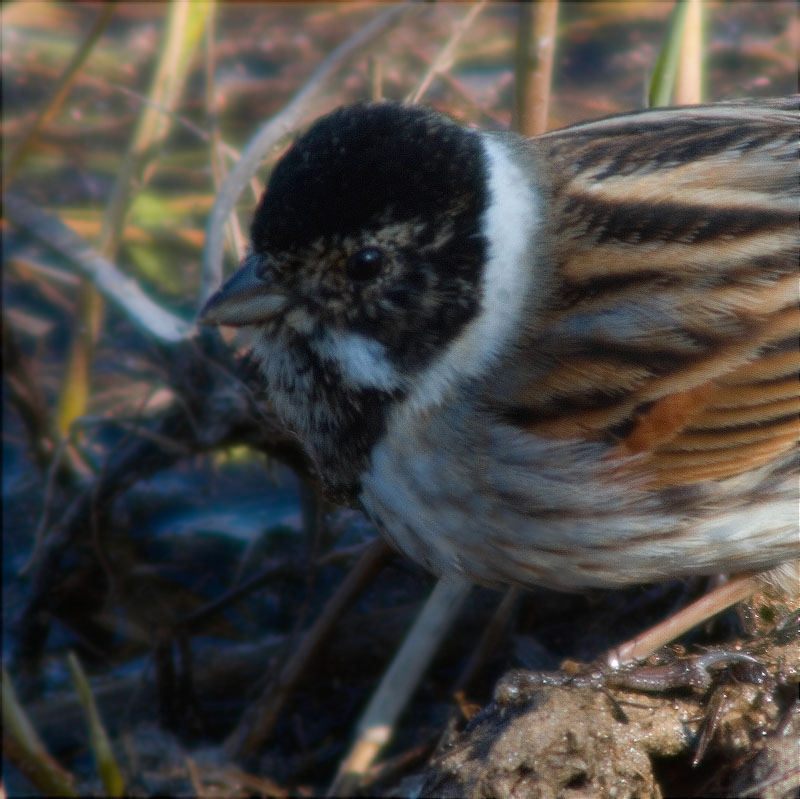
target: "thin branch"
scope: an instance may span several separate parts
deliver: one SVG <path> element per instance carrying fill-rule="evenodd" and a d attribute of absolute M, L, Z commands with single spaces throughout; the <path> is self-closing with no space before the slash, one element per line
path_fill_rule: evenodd
<path fill-rule="evenodd" d="M 16 333 L 4 317 L 2 321 L 2 350 L 4 369 L 3 376 L 9 402 L 16 408 L 26 431 L 28 442 L 38 467 L 43 471 L 47 470 L 53 458 L 53 448 L 57 446 L 60 436 L 52 418 L 46 397 L 31 371 L 17 341 Z"/>
<path fill-rule="evenodd" d="M 216 91 L 214 78 L 216 61 L 215 44 L 215 9 L 210 13 L 205 33 L 205 103 L 207 116 L 211 125 L 210 146 L 211 163 L 215 194 L 218 192 L 228 173 L 226 164 L 222 152 L 222 143 L 219 119 L 216 104 Z M 237 215 L 232 213 L 228 220 L 228 230 L 229 244 L 239 259 L 244 256 L 246 244 Z"/>
<path fill-rule="evenodd" d="M 67 444 L 67 439 L 63 438 L 56 448 L 47 472 L 44 494 L 42 500 L 42 511 L 33 538 L 33 544 L 30 555 L 18 572 L 23 575 L 29 571 L 37 560 L 51 516 L 54 503 L 53 498 L 58 474 Z"/>
<path fill-rule="evenodd" d="M 515 103 L 512 128 L 528 137 L 546 132 L 556 34 L 558 7 L 558 0 L 548 0 L 543 2 L 518 4 L 520 15 L 515 72 Z"/>
<path fill-rule="evenodd" d="M 151 335 L 161 340 L 174 342 L 187 338 L 193 330 L 193 326 L 158 305 L 146 295 L 136 281 L 122 273 L 115 265 L 103 257 L 57 218 L 38 209 L 18 196 L 9 193 L 4 199 L 4 215 L 18 227 L 26 230 L 36 238 L 68 258 L 82 274 L 89 278 L 103 295 L 113 302 L 135 323 Z"/>
<path fill-rule="evenodd" d="M 324 642 L 333 630 L 335 624 L 359 595 L 365 583 L 374 578 L 392 554 L 382 539 L 375 539 L 365 551 L 329 600 L 323 612 L 304 636 L 299 646 L 284 664 L 275 683 L 268 686 L 263 695 L 252 704 L 226 742 L 225 749 L 233 757 L 258 750 L 271 733 L 287 700 Z"/>
<path fill-rule="evenodd" d="M 170 129 L 171 118 L 164 115 L 161 107 L 172 109 L 177 105 L 189 71 L 190 60 L 188 56 L 200 36 L 191 22 L 194 15 L 209 13 L 211 6 L 194 5 L 185 0 L 174 0 L 167 8 L 167 19 L 163 45 L 147 97 L 153 105 L 144 105 L 126 153 L 119 167 L 114 184 L 103 214 L 98 249 L 103 256 L 110 258 L 116 257 L 127 214 L 134 195 L 145 187 L 153 173 L 158 146 L 166 139 Z"/>
<path fill-rule="evenodd" d="M 154 101 L 138 92 L 120 84 L 108 81 L 103 83 L 110 88 L 121 93 L 143 105 L 147 105 L 168 117 L 201 140 L 209 142 L 213 135 L 183 115 L 178 113 L 162 104 Z M 220 141 L 219 145 L 227 157 L 237 161 L 241 154 L 232 146 L 224 142 Z"/>
<path fill-rule="evenodd" d="M 384 675 L 357 723 L 356 740 L 341 765 L 327 796 L 351 796 L 379 752 L 391 739 L 398 718 L 418 684 L 423 671 L 429 664 L 443 638 L 449 630 L 472 586 L 465 579 L 458 578 L 440 578 Z"/>
<path fill-rule="evenodd" d="M 51 755 L 42 741 L 36 729 L 19 700 L 6 668 L 3 666 L 0 682 L 2 689 L 3 743 L 3 756 L 28 778 L 36 789 L 47 795 L 66 797 L 78 796 L 75 777 L 64 769 Z"/>
<path fill-rule="evenodd" d="M 65 69 L 49 101 L 41 110 L 34 121 L 9 158 L 2 183 L 3 192 L 7 189 L 13 180 L 25 157 L 43 129 L 48 125 L 59 112 L 84 64 L 93 51 L 96 44 L 110 22 L 116 8 L 114 3 L 108 3 L 101 7 L 93 26 Z"/>
<path fill-rule="evenodd" d="M 466 32 L 486 5 L 487 0 L 480 0 L 470 8 L 466 15 L 456 26 L 449 39 L 433 61 L 417 88 L 406 99 L 407 104 L 415 104 L 420 100 L 427 90 L 435 77 L 449 69 L 452 65 L 454 52 Z"/>
<path fill-rule="evenodd" d="M 675 80 L 673 102 L 678 105 L 698 104 L 702 102 L 703 86 L 703 11 L 702 0 L 687 0 L 686 18 Z"/>
<path fill-rule="evenodd" d="M 452 696 L 465 689 L 471 683 L 507 633 L 509 620 L 517 606 L 523 590 L 517 586 L 512 586 L 507 589 L 502 599 L 489 622 L 484 629 L 478 644 L 474 647 L 466 665 L 461 672 L 451 693 Z"/>

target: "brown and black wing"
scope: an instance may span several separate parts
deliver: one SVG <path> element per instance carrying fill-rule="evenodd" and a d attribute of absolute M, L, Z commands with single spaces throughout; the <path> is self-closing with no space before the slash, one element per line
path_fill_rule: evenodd
<path fill-rule="evenodd" d="M 736 475 L 784 459 L 800 438 L 800 351 L 798 182 L 798 97 L 775 101 L 749 101 L 692 108 L 654 110 L 583 124 L 531 140 L 550 172 L 552 234 L 556 243 L 554 292 L 546 317 L 524 345 L 536 366 L 506 402 L 505 415 L 530 432 L 543 437 L 608 441 L 621 453 L 645 452 L 655 484 L 672 485 Z"/>

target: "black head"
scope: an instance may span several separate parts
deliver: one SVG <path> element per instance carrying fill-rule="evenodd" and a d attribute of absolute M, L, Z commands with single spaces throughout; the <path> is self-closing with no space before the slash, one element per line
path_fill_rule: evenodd
<path fill-rule="evenodd" d="M 261 361 L 276 410 L 306 441 L 328 483 L 341 495 L 355 495 L 359 471 L 383 429 L 388 407 L 406 394 L 415 377 L 478 312 L 487 244 L 481 228 L 488 201 L 486 166 L 480 136 L 443 115 L 425 108 L 379 103 L 342 108 L 316 122 L 276 165 L 254 216 L 251 232 L 251 252 L 240 270 L 209 301 L 201 317 L 207 323 L 253 326 L 257 331 L 253 349 Z"/>
<path fill-rule="evenodd" d="M 342 108 L 317 121 L 276 166 L 254 216 L 251 231 L 253 253 L 263 258 L 259 273 L 294 304 L 300 305 L 322 324 L 345 328 L 380 340 L 399 367 L 421 367 L 439 345 L 447 342 L 476 311 L 478 280 L 486 247 L 480 232 L 480 220 L 486 201 L 484 169 L 478 136 L 435 110 L 380 102 Z"/>

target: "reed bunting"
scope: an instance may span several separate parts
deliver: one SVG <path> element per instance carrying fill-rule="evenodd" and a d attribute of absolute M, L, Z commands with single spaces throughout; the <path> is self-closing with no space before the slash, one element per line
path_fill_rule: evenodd
<path fill-rule="evenodd" d="M 797 97 L 634 112 L 574 126 L 529 139 L 510 133 L 472 130 L 433 110 L 387 103 L 346 106 L 317 121 L 274 168 L 252 223 L 250 254 L 200 314 L 202 323 L 247 326 L 277 413 L 301 438 L 333 498 L 360 505 L 398 549 L 433 571 L 489 584 L 543 585 L 562 590 L 617 586 L 723 572 L 782 572 L 785 587 L 800 556 L 798 525 L 799 352 Z"/>

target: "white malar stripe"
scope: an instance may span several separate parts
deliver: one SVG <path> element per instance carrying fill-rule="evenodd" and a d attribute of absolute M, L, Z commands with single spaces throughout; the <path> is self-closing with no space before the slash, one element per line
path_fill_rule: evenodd
<path fill-rule="evenodd" d="M 404 382 L 391 362 L 382 344 L 374 339 L 356 333 L 340 330 L 328 330 L 321 341 L 314 347 L 320 357 L 332 361 L 340 368 L 343 379 L 358 389 L 369 388 L 391 391 L 401 388 Z"/>
<path fill-rule="evenodd" d="M 540 204 L 529 177 L 525 175 L 502 141 L 493 136 L 475 132 L 481 139 L 487 163 L 489 202 L 481 223 L 481 230 L 487 241 L 487 259 L 481 279 L 481 300 L 478 312 L 441 354 L 418 376 L 413 389 L 404 406 L 408 411 L 420 410 L 440 403 L 449 387 L 458 380 L 483 374 L 499 354 L 513 333 L 519 330 L 533 276 L 530 255 L 531 244 L 541 226 Z"/>

